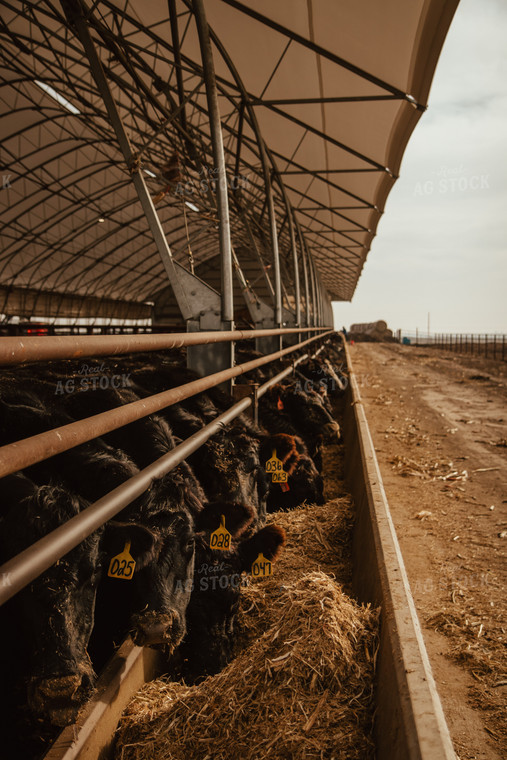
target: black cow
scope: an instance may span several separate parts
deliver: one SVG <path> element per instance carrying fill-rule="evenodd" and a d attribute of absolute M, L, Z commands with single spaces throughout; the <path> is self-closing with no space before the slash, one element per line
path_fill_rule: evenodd
<path fill-rule="evenodd" d="M 8 624 L 25 643 L 26 647 L 22 662 L 26 665 L 28 705 L 33 714 L 55 725 L 65 725 L 72 720 L 94 685 L 95 675 L 88 652 L 88 645 L 94 620 L 95 597 L 105 562 L 114 550 L 117 554 L 128 543 L 138 571 L 151 564 L 157 536 L 143 526 L 112 521 L 91 535 L 16 595 L 0 611 L 1 616 L 8 616 Z M 39 486 L 20 473 L 0 480 L 1 507 L 0 536 L 1 562 L 5 561 L 76 515 L 89 503 L 56 484 Z M 4 631 L 5 618 L 0 628 Z"/>
<path fill-rule="evenodd" d="M 270 482 L 267 503 L 267 511 L 271 513 L 281 509 L 289 509 L 294 508 L 305 502 L 316 504 L 324 504 L 323 487 L 323 480 L 308 452 L 303 440 L 296 436 L 281 433 L 265 437 L 262 441 L 260 449 L 261 464 L 265 467 L 267 462 L 275 452 L 278 459 L 282 462 L 284 471 L 289 475 L 286 483 Z"/>
<path fill-rule="evenodd" d="M 152 537 L 153 549 L 150 561 L 144 568 L 137 567 L 132 580 L 104 579 L 103 585 L 114 588 L 116 602 L 113 623 L 111 610 L 100 617 L 99 627 L 104 630 L 104 643 L 108 642 L 107 631 L 128 630 L 133 619 L 135 626 L 134 640 L 141 644 L 178 644 L 184 634 L 185 606 L 190 596 L 174 595 L 173 588 L 178 580 L 186 581 L 193 573 L 193 515 L 202 509 L 202 492 L 195 478 L 191 479 L 189 465 L 183 464 L 166 475 L 154 481 L 148 491 L 125 508 L 120 515 L 123 521 L 144 526 Z M 102 445 L 96 440 L 26 469 L 39 483 L 63 484 L 88 501 L 94 501 L 137 473 L 138 469 L 125 453 Z M 160 456 L 171 443 L 164 421 L 143 420 L 133 430 L 115 431 L 115 440 L 144 461 L 147 451 Z M 22 393 L 19 398 L 33 405 L 4 403 L 3 437 L 12 438 L 15 419 L 22 419 L 21 436 L 50 428 L 55 424 L 43 405 Z M 79 394 L 92 406 L 91 414 L 103 401 L 101 392 Z M 100 598 L 107 596 L 107 591 L 101 591 Z M 90 410 L 83 408 L 83 416 Z"/>
<path fill-rule="evenodd" d="M 33 713 L 57 725 L 65 725 L 75 714 L 77 708 L 91 691 L 95 676 L 86 648 L 93 623 L 93 610 L 96 587 L 96 568 L 99 552 L 99 534 L 94 533 L 56 564 L 20 592 L 6 605 L 0 609 L 2 631 L 10 629 L 25 642 L 23 657 L 15 666 L 26 669 L 28 704 Z M 2 563 L 17 554 L 50 531 L 80 512 L 84 505 L 80 499 L 61 488 L 46 486 L 39 487 L 20 474 L 0 480 L 1 513 L 0 548 Z"/>
<path fill-rule="evenodd" d="M 306 393 L 297 387 L 297 383 L 293 382 L 286 385 L 276 384 L 260 399 L 259 406 L 260 419 L 264 427 L 272 433 L 286 433 L 290 435 L 298 435 L 305 441 L 310 455 L 319 470 L 322 470 L 321 448 L 322 444 L 336 441 L 339 436 L 339 425 L 324 407 L 322 401 L 317 393 L 313 392 Z"/>
<path fill-rule="evenodd" d="M 245 533 L 255 515 L 242 505 L 223 505 L 211 510 L 197 521 L 196 548 L 196 562 L 190 602 L 187 609 L 187 633 L 183 642 L 169 663 L 169 672 L 175 677 L 183 678 L 187 683 L 194 683 L 223 669 L 232 656 L 234 635 L 234 620 L 237 613 L 241 587 L 249 582 L 244 573 L 248 573 L 261 552 L 267 561 L 274 563 L 278 557 L 285 542 L 285 531 L 276 525 L 267 526 L 245 539 Z M 225 511 L 225 525 L 233 537 L 232 544 L 229 551 L 225 552 L 213 550 L 210 546 L 210 533 L 220 525 L 220 516 Z"/>
<path fill-rule="evenodd" d="M 268 481 L 259 459 L 259 440 L 245 430 L 240 422 L 234 422 L 231 426 L 214 434 L 202 447 L 188 458 L 210 501 L 233 501 L 253 507 L 255 511 L 254 528 L 265 522 Z"/>

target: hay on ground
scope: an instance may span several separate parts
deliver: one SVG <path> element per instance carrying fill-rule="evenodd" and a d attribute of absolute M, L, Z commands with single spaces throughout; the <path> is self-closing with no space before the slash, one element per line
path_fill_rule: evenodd
<path fill-rule="evenodd" d="M 159 680 L 145 686 L 134 698 L 121 722 L 116 751 L 116 760 L 151 760 L 158 757 L 167 760 L 231 760 L 240 757 L 244 760 L 323 758 L 364 759 L 374 756 L 371 739 L 372 685 L 376 648 L 376 614 L 370 608 L 362 608 L 343 594 L 334 581 L 323 572 L 312 572 L 295 580 L 281 593 L 277 620 L 220 673 L 193 687 Z"/>

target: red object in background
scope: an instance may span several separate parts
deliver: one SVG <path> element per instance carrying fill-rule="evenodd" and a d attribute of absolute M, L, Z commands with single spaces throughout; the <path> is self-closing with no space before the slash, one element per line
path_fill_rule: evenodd
<path fill-rule="evenodd" d="M 353 340 L 351 340 L 350 343 L 352 345 L 354 345 L 355 341 Z"/>
<path fill-rule="evenodd" d="M 30 322 L 21 323 L 21 321 L 18 326 L 19 334 L 29 335 L 33 336 L 48 335 L 49 331 L 49 325 L 44 323 Z"/>
<path fill-rule="evenodd" d="M 284 408 L 283 402 L 282 401 L 280 397 L 279 396 L 277 403 L 277 409 L 279 410 L 283 410 Z"/>

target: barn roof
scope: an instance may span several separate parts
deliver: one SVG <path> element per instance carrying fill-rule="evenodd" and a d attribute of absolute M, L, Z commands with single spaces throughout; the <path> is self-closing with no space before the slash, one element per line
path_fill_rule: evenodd
<path fill-rule="evenodd" d="M 251 116 L 253 108 L 268 155 L 273 181 L 286 305 L 293 306 L 290 243 L 282 183 L 323 282 L 333 300 L 351 300 L 412 131 L 425 108 L 435 67 L 458 0 L 248 0 L 206 0 L 205 8 L 212 35 L 231 201 L 233 243 L 244 259 L 254 237 L 262 265 L 269 268 L 269 227 L 259 146 Z M 98 303 L 140 306 L 156 300 L 167 285 L 166 275 L 117 141 L 80 42 L 59 1 L 1 1 L 1 133 L 0 313 L 23 301 L 27 310 L 58 314 L 94 313 Z M 174 61 L 174 39 L 166 0 L 86 0 L 89 27 L 123 121 L 176 260 L 188 268 L 190 252 L 197 273 L 215 271 L 219 247 L 211 143 L 199 43 L 190 0 L 176 0 L 182 79 L 180 91 Z M 269 296 L 263 276 L 253 287 L 262 296 Z M 82 306 L 71 307 L 77 297 Z"/>

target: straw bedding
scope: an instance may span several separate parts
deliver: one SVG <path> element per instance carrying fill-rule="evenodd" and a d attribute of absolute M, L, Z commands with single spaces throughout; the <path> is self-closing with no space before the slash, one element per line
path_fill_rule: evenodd
<path fill-rule="evenodd" d="M 115 760 L 237 760 L 320 758 L 328 760 L 354 760 L 374 757 L 371 728 L 373 710 L 372 686 L 377 646 L 378 613 L 368 607 L 362 607 L 346 595 L 334 576 L 343 574 L 346 563 L 341 545 L 350 517 L 349 499 L 336 499 L 322 507 L 306 507 L 273 516 L 276 523 L 286 528 L 289 540 L 272 578 L 254 581 L 243 590 L 238 623 L 238 655 L 222 672 L 193 687 L 160 679 L 145 686 L 132 700 L 120 724 Z"/>

